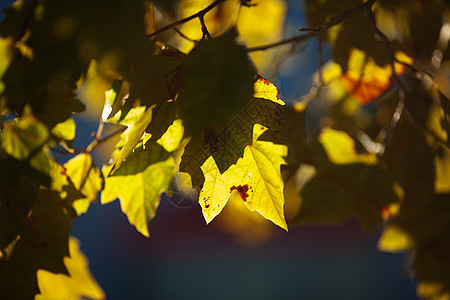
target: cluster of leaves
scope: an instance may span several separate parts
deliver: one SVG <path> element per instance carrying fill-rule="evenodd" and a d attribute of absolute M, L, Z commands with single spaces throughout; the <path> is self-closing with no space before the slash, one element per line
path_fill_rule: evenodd
<path fill-rule="evenodd" d="M 185 188 L 173 184 L 177 175 L 188 173 L 207 224 L 218 215 L 231 197 L 239 197 L 246 207 L 288 230 L 284 208 L 291 198 L 301 199 L 300 209 L 291 214 L 290 224 L 323 223 L 341 223 L 355 217 L 367 233 L 381 224 L 386 226 L 378 247 L 388 251 L 412 250 L 420 295 L 432 299 L 450 296 L 450 241 L 447 234 L 450 229 L 450 189 L 448 184 L 450 103 L 432 77 L 439 73 L 441 61 L 447 58 L 447 44 L 443 45 L 442 1 L 325 1 L 305 0 L 306 14 L 311 28 L 302 28 L 303 34 L 263 46 L 247 47 L 241 41 L 239 21 L 225 23 L 230 4 L 250 11 L 257 8 L 250 1 L 216 0 L 194 14 L 168 25 L 155 17 L 155 8 L 173 18 L 177 1 L 138 1 L 108 4 L 100 0 L 88 1 L 22 0 L 7 9 L 0 27 L 0 111 L 1 115 L 0 158 L 0 293 L 11 299 L 77 296 L 104 299 L 104 294 L 90 275 L 76 242 L 69 238 L 70 222 L 86 211 L 101 190 L 101 203 L 107 203 L 119 199 L 123 212 L 140 233 L 149 237 L 148 225 L 155 214 L 162 194 Z M 248 53 L 301 42 L 316 37 L 319 43 L 318 73 L 314 76 L 315 88 L 301 101 L 286 106 L 274 84 L 259 75 Z M 102 92 L 105 101 L 96 136 L 86 148 L 74 150 L 75 124 L 71 116 L 84 110 L 84 106 L 77 97 L 89 83 L 91 69 L 110 86 Z M 119 125 L 120 138 L 108 164 L 100 168 L 92 162 L 91 150 L 111 136 L 101 136 L 106 123 Z M 193 19 L 200 20 L 199 36 L 192 40 L 176 28 Z M 318 114 L 321 122 L 307 132 L 304 125 L 307 113 Z M 192 49 L 182 51 L 171 45 L 179 34 L 189 41 Z M 332 60 L 324 65 L 321 44 L 326 43 L 333 48 Z M 62 290 L 56 291 L 51 288 L 54 281 L 61 282 Z M 73 156 L 65 164 L 57 162 L 65 154 Z"/>

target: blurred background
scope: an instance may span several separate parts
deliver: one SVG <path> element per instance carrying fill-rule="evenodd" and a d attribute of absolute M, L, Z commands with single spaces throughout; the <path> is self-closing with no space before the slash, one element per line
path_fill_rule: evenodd
<path fill-rule="evenodd" d="M 150 224 L 150 238 L 146 238 L 136 231 L 121 211 L 118 200 L 108 205 L 94 204 L 73 223 L 72 235 L 81 240 L 81 250 L 89 257 L 91 271 L 104 290 L 108 299 L 332 299 L 416 299 L 414 280 L 408 266 L 408 257 L 401 254 L 382 253 L 377 250 L 377 242 L 381 228 L 367 236 L 356 221 L 352 220 L 341 226 L 315 226 L 289 227 L 289 233 L 249 212 L 249 221 L 237 222 L 239 207 L 230 204 L 210 225 L 206 225 L 199 205 L 188 205 L 184 207 L 177 206 L 167 195 L 163 195 L 156 216 Z M 318 68 L 318 45 L 314 39 L 306 43 L 289 49 L 279 49 L 252 56 L 260 72 L 280 89 L 280 98 L 290 104 L 309 92 L 312 83 L 311 78 Z M 297 34 L 300 27 L 307 27 L 301 0 L 281 1 L 260 0 L 262 9 L 274 16 L 261 23 L 259 30 L 274 32 L 268 40 L 252 39 L 258 33 L 241 26 L 243 39 L 250 47 Z M 75 118 L 77 125 L 77 137 L 75 147 L 85 147 L 91 140 L 91 133 L 97 129 L 103 103 L 94 99 L 82 99 L 88 110 Z M 96 165 L 100 167 L 106 162 L 116 140 L 112 140 L 95 149 L 93 153 Z M 195 12 L 195 6 L 205 7 L 207 1 L 183 1 L 186 7 L 179 13 L 188 15 Z M 324 45 L 323 56 L 326 61 L 330 57 L 329 50 Z M 1 8 L 8 7 L 13 1 L 1 0 Z M 179 46 L 188 52 L 189 44 Z M 190 32 L 189 22 L 183 32 Z M 199 28 L 196 22 L 193 27 Z"/>

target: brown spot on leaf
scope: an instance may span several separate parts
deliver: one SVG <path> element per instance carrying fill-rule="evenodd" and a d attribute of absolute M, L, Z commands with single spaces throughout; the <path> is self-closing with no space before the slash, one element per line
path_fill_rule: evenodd
<path fill-rule="evenodd" d="M 244 184 L 246 185 L 240 185 L 231 187 L 230 190 L 230 194 L 233 190 L 237 190 L 239 193 L 244 202 L 246 202 L 248 197 L 249 196 L 247 192 L 248 192 L 249 188 L 248 184 Z"/>

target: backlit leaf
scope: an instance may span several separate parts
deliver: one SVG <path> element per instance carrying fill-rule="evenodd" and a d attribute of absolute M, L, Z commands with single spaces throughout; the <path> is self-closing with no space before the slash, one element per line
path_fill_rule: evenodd
<path fill-rule="evenodd" d="M 284 217 L 283 205 L 284 205 L 283 187 L 284 185 L 281 176 L 280 166 L 285 163 L 283 157 L 287 155 L 287 147 L 283 145 L 277 145 L 270 142 L 265 142 L 257 141 L 257 137 L 259 137 L 266 128 L 260 130 L 261 125 L 256 124 L 255 127 L 255 134 L 252 145 L 247 146 L 244 152 L 244 156 L 237 161 L 236 165 L 233 165 L 221 175 L 213 157 L 209 157 L 202 168 L 205 178 L 205 182 L 199 196 L 200 201 L 205 219 L 209 223 L 222 210 L 229 198 L 231 193 L 235 190 L 239 193 L 246 206 L 252 211 L 256 210 L 267 219 L 269 219 L 277 225 L 287 230 L 287 226 Z"/>
<path fill-rule="evenodd" d="M 244 154 L 244 150 L 247 145 L 252 145 L 253 124 L 260 124 L 274 130 L 279 130 L 284 114 L 281 104 L 283 102 L 277 97 L 278 91 L 272 84 L 268 84 L 267 80 L 260 78 L 255 82 L 255 96 L 248 106 L 243 109 L 222 132 L 217 132 L 212 128 L 207 128 L 204 132 L 193 137 L 185 148 L 180 166 L 180 171 L 187 172 L 191 175 L 193 186 L 200 187 L 203 182 L 203 174 L 200 169 L 201 166 L 212 154 L 221 174 L 224 172 Z M 256 96 L 265 96 L 274 101 L 263 98 L 256 98 Z"/>
<path fill-rule="evenodd" d="M 70 178 L 77 190 L 79 190 L 86 198 L 76 200 L 73 204 L 73 207 L 76 211 L 78 215 L 84 213 L 88 210 L 90 203 L 95 202 L 97 198 L 98 191 L 100 191 L 102 187 L 102 180 L 100 176 L 100 170 L 93 164 L 91 156 L 89 153 L 81 153 L 74 157 L 64 164 L 67 176 Z"/>
<path fill-rule="evenodd" d="M 127 216 L 130 223 L 134 225 L 139 232 L 148 237 L 149 235 L 148 224 L 154 216 L 160 200 L 161 193 L 167 191 L 175 173 L 175 164 L 173 158 L 162 147 L 157 144 L 151 150 L 146 151 L 141 148 L 136 149 L 122 165 L 111 176 L 105 177 L 105 186 L 101 196 L 101 203 L 105 204 L 119 198 L 122 210 Z M 104 166 L 103 173 L 107 175 L 111 166 Z"/>
<path fill-rule="evenodd" d="M 90 272 L 87 259 L 80 249 L 80 243 L 75 237 L 70 237 L 69 242 L 69 249 L 70 257 L 64 257 L 64 264 L 68 270 L 68 275 L 62 274 L 57 274 L 41 269 L 37 270 L 37 278 L 40 294 L 35 296 L 35 300 L 66 299 L 73 299 L 74 300 L 87 298 L 92 299 L 105 299 L 105 294 Z"/>
<path fill-rule="evenodd" d="M 121 140 L 117 146 L 121 148 L 115 156 L 115 161 L 110 171 L 112 173 L 116 171 L 120 166 L 123 162 L 133 150 L 139 142 L 145 130 L 150 123 L 152 119 L 152 110 L 154 107 L 147 108 L 145 107 L 132 108 L 132 109 L 128 111 L 120 111 L 112 118 L 107 121 L 113 123 L 124 125 L 128 127 L 121 135 Z"/>

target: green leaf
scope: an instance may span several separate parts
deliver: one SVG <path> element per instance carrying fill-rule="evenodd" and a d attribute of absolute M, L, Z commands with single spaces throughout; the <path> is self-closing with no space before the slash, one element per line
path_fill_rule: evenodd
<path fill-rule="evenodd" d="M 235 118 L 252 99 L 255 70 L 243 46 L 238 45 L 235 41 L 236 33 L 232 30 L 219 37 L 202 41 L 190 53 L 183 64 L 184 70 L 183 82 L 178 99 L 182 104 L 184 125 L 187 133 L 192 136 L 201 132 L 206 128 L 210 126 L 220 131 Z"/>
<path fill-rule="evenodd" d="M 389 174 L 376 165 L 355 164 L 343 165 L 336 165 L 330 164 L 318 167 L 316 176 L 304 186 L 301 192 L 302 201 L 299 213 L 294 219 L 294 223 L 300 224 L 317 223 L 323 223 L 327 224 L 336 223 L 341 224 L 354 217 L 359 221 L 365 232 L 371 233 L 376 226 L 381 223 L 382 219 L 381 211 L 386 206 L 399 200 L 394 191 L 394 182 L 389 178 Z"/>
<path fill-rule="evenodd" d="M 9 259 L 0 259 L 0 289 L 2 292 L 2 296 L 8 299 L 33 299 L 35 294 L 39 292 L 37 282 L 36 273 L 38 269 L 44 269 L 50 272 L 68 274 L 62 258 L 69 255 L 68 242 L 69 232 L 71 228 L 68 215 L 63 202 L 58 193 L 51 190 L 41 189 L 39 193 L 39 198 L 31 213 L 25 225 L 20 232 L 20 238 L 16 243 Z"/>
<path fill-rule="evenodd" d="M 90 203 L 96 201 L 98 192 L 102 189 L 102 180 L 100 176 L 100 170 L 93 164 L 91 156 L 89 153 L 82 153 L 70 159 L 65 165 L 67 175 L 73 183 L 76 189 L 80 191 L 85 197 L 77 200 L 72 205 L 79 216 L 88 210 Z"/>
<path fill-rule="evenodd" d="M 121 139 L 116 146 L 119 150 L 115 156 L 114 160 L 114 164 L 110 170 L 111 174 L 117 170 L 125 159 L 130 155 L 134 149 L 141 139 L 143 134 L 150 123 L 152 119 L 152 112 L 154 106 L 149 108 L 144 107 L 140 107 L 134 108 L 126 112 L 122 110 L 117 113 L 113 118 L 107 121 L 111 123 L 115 123 L 128 126 L 128 127 L 121 135 Z"/>
<path fill-rule="evenodd" d="M 150 151 L 146 151 L 141 148 L 136 149 L 128 158 L 117 170 L 114 174 L 105 178 L 105 186 L 101 196 L 101 203 L 104 204 L 119 198 L 122 210 L 127 216 L 130 223 L 134 225 L 139 232 L 148 237 L 149 236 L 148 225 L 154 215 L 159 204 L 161 192 L 167 191 L 175 173 L 175 166 L 174 159 L 160 146 L 156 143 Z M 109 173 L 110 166 L 105 166 L 102 171 L 105 175 Z"/>
<path fill-rule="evenodd" d="M 160 54 L 161 55 L 151 55 L 147 57 L 139 64 L 131 75 L 130 82 L 130 101 L 140 100 L 141 105 L 151 106 L 165 100 L 174 99 L 179 89 L 179 82 L 177 82 L 177 77 L 181 65 L 183 61 L 180 57 L 164 55 Z"/>

